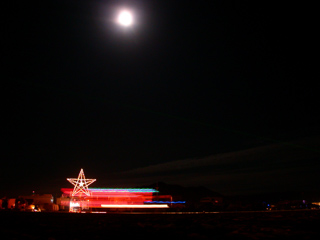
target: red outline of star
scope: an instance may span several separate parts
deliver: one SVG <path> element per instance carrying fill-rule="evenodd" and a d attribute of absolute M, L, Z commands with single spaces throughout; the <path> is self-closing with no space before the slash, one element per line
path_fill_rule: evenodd
<path fill-rule="evenodd" d="M 90 192 L 88 188 L 89 185 L 96 181 L 96 179 L 86 179 L 84 173 L 83 169 L 81 169 L 79 174 L 78 177 L 79 178 L 67 178 L 68 181 L 75 186 L 71 194 L 73 196 L 74 196 L 80 193 L 80 197 L 81 196 L 83 192 L 85 195 L 90 196 Z"/>

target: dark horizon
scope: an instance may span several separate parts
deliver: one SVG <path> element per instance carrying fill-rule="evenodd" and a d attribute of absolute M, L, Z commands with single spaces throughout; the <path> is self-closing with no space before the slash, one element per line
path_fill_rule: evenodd
<path fill-rule="evenodd" d="M 96 184 L 107 187 L 147 185 L 159 181 L 188 186 L 202 186 L 229 195 L 298 190 L 318 191 L 320 183 L 319 177 L 320 138 L 319 89 L 317 83 L 316 49 L 317 45 L 315 8 L 303 4 L 261 3 L 248 1 L 236 3 L 197 1 L 185 1 L 105 0 L 75 0 L 53 1 L 39 2 L 16 1 L 5 6 L 4 82 L 2 98 L 4 123 L 2 133 L 4 141 L 0 171 L 0 197 L 14 192 L 57 191 L 62 187 L 69 187 L 66 177 L 76 177 L 82 167 L 88 178 L 97 178 Z M 128 29 L 114 23 L 115 12 L 124 7 L 134 12 L 134 25 Z"/>
<path fill-rule="evenodd" d="M 318 169 L 316 164 L 318 153 L 315 144 L 319 138 L 306 138 L 304 141 L 281 143 L 213 155 L 201 158 L 187 159 L 167 162 L 139 168 L 131 169 L 127 171 L 116 172 L 105 175 L 100 171 L 98 176 L 93 173 L 94 168 L 90 168 L 90 163 L 87 163 L 84 172 L 87 178 L 91 178 L 98 179 L 89 187 L 98 188 L 131 188 L 147 186 L 161 182 L 171 185 L 177 185 L 185 188 L 192 187 L 204 187 L 210 190 L 226 196 L 265 196 L 277 194 L 285 196 L 298 195 L 319 195 L 319 190 L 316 186 L 318 180 L 316 178 Z M 72 169 L 72 173 L 64 177 L 49 179 L 50 186 L 43 182 L 36 181 L 37 179 L 29 180 L 29 184 L 21 183 L 16 185 L 17 188 L 7 189 L 6 196 L 30 195 L 34 191 L 39 194 L 50 193 L 57 197 L 61 194 L 60 188 L 74 188 L 65 178 L 75 178 L 78 176 L 80 169 Z M 309 164 L 314 164 L 312 170 L 309 168 Z M 260 162 L 256 162 L 255 158 L 259 158 Z M 304 161 L 304 166 L 301 166 L 301 161 Z M 268 164 L 263 163 L 270 159 Z M 310 175 L 305 175 L 307 171 Z M 298 177 L 303 175 L 303 179 Z"/>

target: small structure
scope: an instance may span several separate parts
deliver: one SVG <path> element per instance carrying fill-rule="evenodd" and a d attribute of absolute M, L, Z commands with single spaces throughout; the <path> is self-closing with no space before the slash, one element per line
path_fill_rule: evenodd
<path fill-rule="evenodd" d="M 33 195 L 25 196 L 20 196 L 17 198 L 18 202 L 17 203 L 17 207 L 21 210 L 26 209 L 24 210 L 31 211 L 58 211 L 59 209 L 58 205 L 54 203 L 54 199 L 52 194 L 31 194 Z M 26 203 L 24 201 L 25 199 Z"/>
<path fill-rule="evenodd" d="M 14 209 L 16 206 L 15 201 L 16 203 L 16 199 L 15 198 L 11 198 L 3 197 L 4 198 L 0 199 L 0 209 L 6 210 L 9 209 Z"/>
<path fill-rule="evenodd" d="M 12 198 L 8 199 L 8 204 L 7 208 L 10 209 L 14 209 L 15 207 L 15 203 L 16 199 L 15 198 Z"/>
<path fill-rule="evenodd" d="M 54 200 L 53 195 L 51 194 L 31 194 L 33 195 L 25 196 L 20 196 L 18 197 L 27 200 L 29 204 L 33 203 L 34 204 L 52 204 Z"/>

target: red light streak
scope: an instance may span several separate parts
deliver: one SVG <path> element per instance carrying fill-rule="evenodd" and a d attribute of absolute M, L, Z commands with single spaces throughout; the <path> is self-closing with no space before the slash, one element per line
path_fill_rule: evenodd
<path fill-rule="evenodd" d="M 136 204 L 138 205 L 130 204 L 101 204 L 101 207 L 106 208 L 168 208 L 168 205 L 166 204 L 154 204 L 140 205 Z"/>
<path fill-rule="evenodd" d="M 150 191 L 153 189 L 145 189 L 145 193 L 142 188 L 137 190 L 133 189 L 129 189 L 130 191 L 125 190 L 127 189 L 108 189 L 105 191 L 102 189 L 91 191 L 91 189 L 87 189 L 90 193 L 89 196 L 77 198 L 78 197 L 73 197 L 73 201 L 62 200 L 61 203 L 63 205 L 70 205 L 70 207 L 79 207 L 84 206 L 91 208 L 168 208 L 168 204 L 144 204 L 147 202 L 153 202 L 153 195 L 154 191 Z M 74 190 L 70 188 L 62 188 L 63 195 L 71 196 Z"/>

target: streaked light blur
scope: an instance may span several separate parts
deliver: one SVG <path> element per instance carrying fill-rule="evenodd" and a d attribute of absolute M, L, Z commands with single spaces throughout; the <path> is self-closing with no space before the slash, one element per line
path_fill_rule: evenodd
<path fill-rule="evenodd" d="M 145 205 L 141 205 L 135 204 L 137 205 L 131 204 L 117 204 L 119 205 L 113 204 L 101 204 L 101 207 L 106 208 L 168 208 L 168 205 L 166 204 L 155 204 Z"/>

